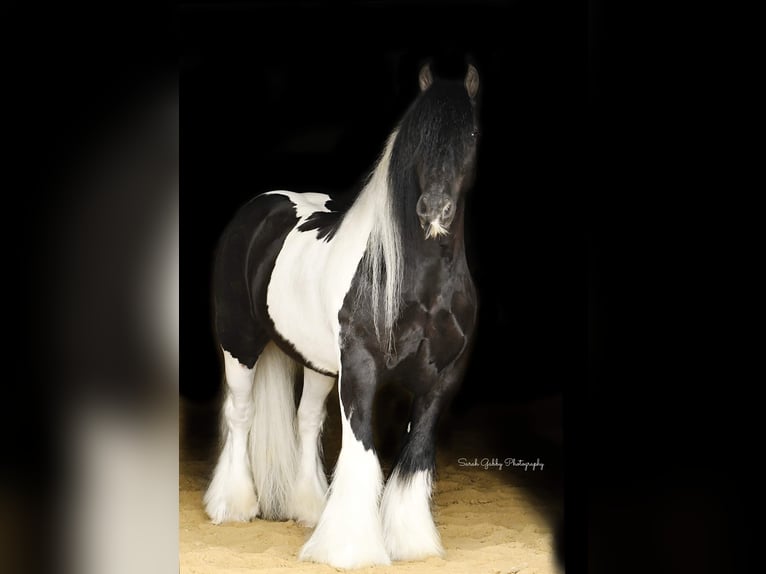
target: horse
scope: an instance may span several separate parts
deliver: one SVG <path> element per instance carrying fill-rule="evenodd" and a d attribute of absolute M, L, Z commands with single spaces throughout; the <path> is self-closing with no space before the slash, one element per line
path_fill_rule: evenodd
<path fill-rule="evenodd" d="M 221 235 L 213 263 L 214 330 L 222 353 L 225 381 L 220 455 L 203 502 L 213 523 L 254 519 L 291 520 L 314 529 L 297 558 L 345 569 L 445 555 L 430 507 L 435 467 L 436 422 L 463 379 L 475 333 L 477 297 L 467 262 L 464 239 L 465 197 L 474 182 L 478 133 L 479 72 L 471 63 L 461 79 L 439 78 L 426 63 L 418 73 L 419 93 L 390 134 L 373 169 L 350 200 L 322 193 L 277 190 L 260 194 L 241 207 Z M 376 389 L 389 380 L 405 385 L 413 399 L 403 446 L 386 484 L 373 442 L 372 413 Z M 343 442 L 329 489 L 322 461 L 320 434 L 326 414 L 325 400 L 337 382 Z M 297 410 L 294 385 L 302 368 L 303 388 Z"/>

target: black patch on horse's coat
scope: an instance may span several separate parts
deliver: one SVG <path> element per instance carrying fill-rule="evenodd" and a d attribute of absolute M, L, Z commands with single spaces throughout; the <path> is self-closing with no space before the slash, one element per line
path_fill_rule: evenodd
<path fill-rule="evenodd" d="M 369 382 L 378 380 L 379 366 L 374 352 L 362 346 L 351 345 L 342 349 L 341 358 L 340 396 L 345 416 L 349 419 L 352 430 L 357 440 L 361 442 L 366 450 L 374 450 L 372 422 L 372 417 L 374 401 L 377 385 Z"/>
<path fill-rule="evenodd" d="M 319 211 L 313 213 L 298 227 L 298 231 L 305 232 L 317 229 L 317 239 L 328 242 L 333 239 L 342 222 L 348 210 L 351 206 L 356 196 L 349 193 L 333 195 L 324 205 L 329 211 L 325 212 Z"/>
<path fill-rule="evenodd" d="M 438 419 L 438 414 L 457 389 L 465 366 L 476 319 L 476 296 L 462 248 L 455 253 L 436 248 L 439 257 L 415 258 L 425 263 L 409 269 L 403 288 L 404 304 L 396 325 L 395 336 L 396 355 L 385 357 L 381 351 L 373 328 L 368 296 L 359 297 L 356 293 L 369 293 L 369 278 L 358 269 L 340 312 L 342 350 L 341 401 L 355 436 L 367 448 L 373 448 L 369 415 L 371 402 L 378 387 L 365 381 L 398 381 L 414 395 L 416 405 L 420 405 L 413 415 L 413 424 L 422 430 L 411 432 L 401 456 L 400 474 L 433 468 L 433 448 L 427 435 Z M 420 256 L 426 250 L 433 254 L 432 242 L 421 241 Z"/>
<path fill-rule="evenodd" d="M 266 327 L 273 324 L 265 311 L 268 285 L 277 257 L 289 232 L 298 221 L 293 204 L 283 195 L 263 195 L 255 198 L 240 208 L 222 235 L 215 256 L 213 279 L 213 296 L 215 329 L 219 344 L 246 367 L 252 368 L 272 335 Z"/>

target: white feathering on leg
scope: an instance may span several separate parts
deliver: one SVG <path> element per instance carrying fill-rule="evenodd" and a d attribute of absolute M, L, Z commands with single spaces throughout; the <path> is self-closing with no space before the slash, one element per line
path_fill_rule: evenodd
<path fill-rule="evenodd" d="M 431 471 L 418 471 L 403 479 L 397 468 L 389 479 L 385 489 L 381 505 L 384 537 L 388 553 L 393 560 L 417 560 L 432 556 L 444 556 L 444 551 L 439 534 L 432 517 L 430 506 L 432 480 Z"/>
<path fill-rule="evenodd" d="M 328 486 L 322 462 L 320 435 L 326 413 L 325 400 L 335 382 L 335 378 L 322 375 L 305 367 L 303 391 L 298 412 L 298 421 L 300 445 L 299 450 L 299 465 L 291 501 L 291 515 L 302 525 L 312 527 L 318 522 L 325 505 Z"/>
<path fill-rule="evenodd" d="M 254 407 L 252 396 L 253 370 L 241 364 L 231 354 L 224 350 L 224 362 L 226 378 L 226 397 L 224 402 L 222 428 L 224 443 L 210 484 L 204 496 L 205 509 L 214 524 L 230 521 L 249 521 L 259 513 L 259 504 L 254 487 L 247 447 L 248 437 L 252 422 Z"/>
<path fill-rule="evenodd" d="M 347 569 L 379 564 L 387 565 L 391 562 L 384 545 L 379 510 L 379 503 L 383 476 L 377 457 L 372 450 L 365 450 L 363 444 L 355 438 L 349 422 L 342 413 L 343 435 L 343 444 L 336 468 L 327 503 L 315 531 L 299 553 L 299 559 L 329 564 L 334 567 Z"/>

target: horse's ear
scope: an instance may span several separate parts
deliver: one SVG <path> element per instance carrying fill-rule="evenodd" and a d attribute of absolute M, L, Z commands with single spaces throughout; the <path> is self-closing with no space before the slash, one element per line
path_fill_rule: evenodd
<path fill-rule="evenodd" d="M 479 87 L 479 75 L 477 69 L 471 64 L 469 64 L 467 72 L 464 83 L 469 96 L 472 99 L 474 99 L 478 91 Z"/>
<path fill-rule="evenodd" d="M 429 88 L 433 81 L 432 72 L 431 74 L 430 64 L 427 63 L 421 67 L 419 74 L 419 85 L 421 92 L 425 91 Z"/>

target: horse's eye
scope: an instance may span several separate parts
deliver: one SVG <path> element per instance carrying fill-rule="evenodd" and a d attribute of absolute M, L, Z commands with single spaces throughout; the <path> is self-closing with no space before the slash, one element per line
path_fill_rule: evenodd
<path fill-rule="evenodd" d="M 480 134 L 479 130 L 478 129 L 471 132 L 471 137 L 473 138 L 477 138 Z"/>

